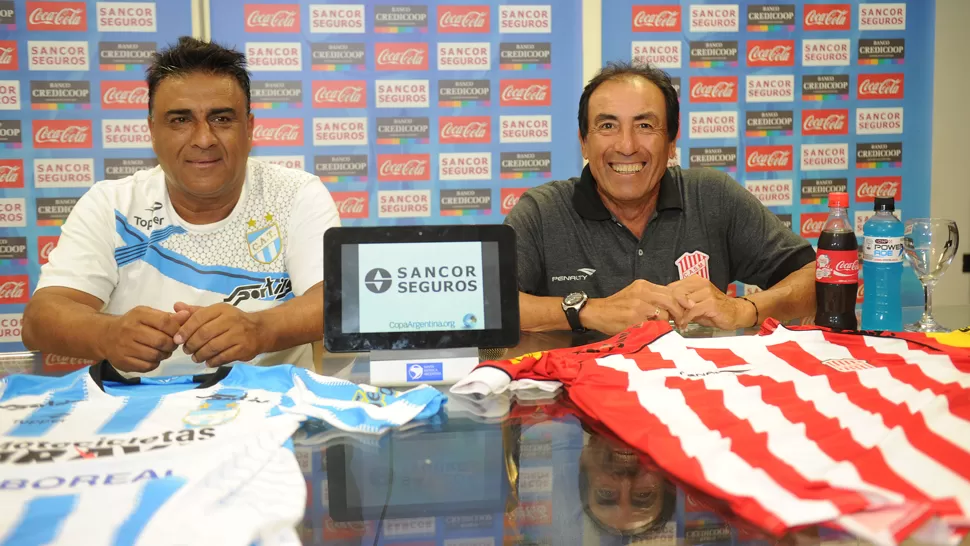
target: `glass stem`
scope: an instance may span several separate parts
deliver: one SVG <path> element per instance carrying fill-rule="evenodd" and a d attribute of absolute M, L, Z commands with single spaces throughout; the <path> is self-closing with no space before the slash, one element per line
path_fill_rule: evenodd
<path fill-rule="evenodd" d="M 932 300 L 933 290 L 935 282 L 929 281 L 924 283 L 924 297 L 925 301 L 923 314 L 920 323 L 928 324 L 933 322 L 932 313 Z"/>

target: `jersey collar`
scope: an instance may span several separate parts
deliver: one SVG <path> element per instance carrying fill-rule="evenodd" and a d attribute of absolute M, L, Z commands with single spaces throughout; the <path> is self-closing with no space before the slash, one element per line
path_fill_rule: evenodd
<path fill-rule="evenodd" d="M 197 383 L 196 389 L 204 389 L 214 386 L 228 376 L 233 367 L 228 366 L 222 366 L 212 373 L 182 376 L 160 377 L 135 377 L 127 378 L 123 376 L 105 359 L 99 363 L 91 366 L 89 370 L 90 377 L 100 390 L 104 393 L 104 381 L 108 381 L 127 385 L 152 384 Z"/>
<path fill-rule="evenodd" d="M 611 214 L 602 201 L 596 189 L 596 181 L 591 173 L 588 163 L 584 168 L 579 181 L 575 183 L 573 199 L 573 205 L 578 214 L 585 219 L 603 221 L 612 219 Z M 671 210 L 680 210 L 684 209 L 679 183 L 668 167 L 661 179 L 656 211 Z"/>

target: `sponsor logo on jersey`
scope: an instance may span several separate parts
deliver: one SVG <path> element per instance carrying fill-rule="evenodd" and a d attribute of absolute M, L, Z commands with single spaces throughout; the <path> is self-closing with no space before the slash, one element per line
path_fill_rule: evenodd
<path fill-rule="evenodd" d="M 237 307 L 243 302 L 249 300 L 274 301 L 282 300 L 292 293 L 292 284 L 290 278 L 276 279 L 267 276 L 263 282 L 247 284 L 237 286 L 233 290 L 223 301 Z"/>
<path fill-rule="evenodd" d="M 93 147 L 92 120 L 32 120 L 34 147 L 40 149 L 50 149 L 89 148 Z"/>
<path fill-rule="evenodd" d="M 246 42 L 245 47 L 248 69 L 253 72 L 266 71 L 302 71 L 302 44 L 298 42 Z"/>
<path fill-rule="evenodd" d="M 503 34 L 508 33 L 524 33 L 529 34 L 552 33 L 552 5 L 499 5 L 499 32 Z"/>
<path fill-rule="evenodd" d="M 689 148 L 689 168 L 706 167 L 733 173 L 737 171 L 737 161 L 738 155 L 736 147 L 701 147 L 697 148 Z"/>
<path fill-rule="evenodd" d="M 858 44 L 858 64 L 863 65 L 876 65 L 903 64 L 905 57 L 905 39 L 899 38 L 897 39 L 859 39 Z"/>
<path fill-rule="evenodd" d="M 786 31 L 791 32 L 795 30 L 795 4 L 752 4 L 747 6 L 747 30 L 750 32 L 763 32 Z"/>
<path fill-rule="evenodd" d="M 428 108 L 430 103 L 430 89 L 429 80 L 375 80 L 375 104 L 377 108 Z"/>
<path fill-rule="evenodd" d="M 254 147 L 265 146 L 302 146 L 304 142 L 303 118 L 270 118 L 256 117 L 252 143 Z"/>
<path fill-rule="evenodd" d="M 361 219 L 369 217 L 369 193 L 365 191 L 353 191 L 349 192 L 330 192 L 335 202 L 340 219 Z"/>
<path fill-rule="evenodd" d="M 439 143 L 444 144 L 489 144 L 491 140 L 492 125 L 490 116 L 444 116 L 439 118 Z"/>
<path fill-rule="evenodd" d="M 736 138 L 738 135 L 738 111 L 709 111 L 707 112 L 690 112 L 689 117 L 689 133 L 691 139 L 720 138 Z"/>
<path fill-rule="evenodd" d="M 688 277 L 696 275 L 709 280 L 709 255 L 699 250 L 684 253 L 674 262 L 678 269 L 679 278 L 684 279 Z"/>
<path fill-rule="evenodd" d="M 147 119 L 103 119 L 102 124 L 102 146 L 107 149 L 118 148 L 152 148 L 152 142 Z"/>
<path fill-rule="evenodd" d="M 244 4 L 244 12 L 245 32 L 250 33 L 300 33 L 300 6 L 296 4 Z"/>
<path fill-rule="evenodd" d="M 825 109 L 823 110 L 803 110 L 802 134 L 808 136 L 843 135 L 848 134 L 848 109 Z"/>
<path fill-rule="evenodd" d="M 903 156 L 902 142 L 892 142 L 888 143 L 856 143 L 856 169 L 866 169 L 900 167 L 902 166 Z"/>
<path fill-rule="evenodd" d="M 507 215 L 518 202 L 522 194 L 526 192 L 529 188 L 502 188 L 500 194 L 500 214 Z"/>
<path fill-rule="evenodd" d="M 0 227 L 26 227 L 26 207 L 24 198 L 0 198 Z"/>
<path fill-rule="evenodd" d="M 90 187 L 95 183 L 94 164 L 93 158 L 76 159 L 72 158 L 42 159 L 34 159 L 34 179 L 36 188 Z"/>
<path fill-rule="evenodd" d="M 833 192 L 847 192 L 848 183 L 846 178 L 820 178 L 816 179 L 801 179 L 801 187 L 800 200 L 801 204 L 827 204 L 828 200 L 828 195 Z"/>
<path fill-rule="evenodd" d="M 85 2 L 74 2 L 26 1 L 27 31 L 54 31 L 83 32 L 87 31 L 87 6 Z"/>
<path fill-rule="evenodd" d="M 500 170 L 502 179 L 545 178 L 551 178 L 551 152 L 545 151 L 537 151 L 535 152 L 501 152 L 500 159 Z"/>
<path fill-rule="evenodd" d="M 297 80 L 274 80 L 272 81 L 252 81 L 250 90 L 251 98 L 251 109 L 259 109 L 303 108 L 303 95 L 302 82 Z"/>
<path fill-rule="evenodd" d="M 848 143 L 841 143 L 839 144 L 805 144 L 801 145 L 801 171 L 824 170 L 844 170 L 848 169 Z"/>
<path fill-rule="evenodd" d="M 795 93 L 794 88 L 794 75 L 767 75 L 763 76 L 755 75 L 748 75 L 746 78 L 746 102 L 752 103 L 759 102 L 793 102 Z"/>
<path fill-rule="evenodd" d="M 387 190 L 378 192 L 378 218 L 429 217 L 431 210 L 431 190 Z"/>
<path fill-rule="evenodd" d="M 151 63 L 157 47 L 156 42 L 99 42 L 98 46 L 99 52 L 98 64 L 101 71 L 123 71 L 140 69 Z"/>
<path fill-rule="evenodd" d="M 726 103 L 737 102 L 738 98 L 738 85 L 736 76 L 695 76 L 690 78 L 690 102 L 697 103 Z"/>
<path fill-rule="evenodd" d="M 802 75 L 802 100 L 808 101 L 844 100 L 848 98 L 849 92 L 849 74 L 828 74 L 824 75 Z"/>
<path fill-rule="evenodd" d="M 421 42 L 395 42 L 393 43 L 378 43 L 374 44 L 375 69 L 379 71 L 405 71 L 428 70 L 428 44 Z"/>
<path fill-rule="evenodd" d="M 828 31 L 851 30 L 851 4 L 808 4 L 803 7 L 804 11 L 803 24 L 804 30 L 809 31 Z"/>
<path fill-rule="evenodd" d="M 695 68 L 711 68 L 734 67 L 738 66 L 738 41 L 691 41 L 689 44 L 690 49 L 689 53 L 690 67 Z"/>
<path fill-rule="evenodd" d="M 890 197 L 897 201 L 901 201 L 902 183 L 902 176 L 887 176 L 866 177 L 856 177 L 856 202 L 862 203 L 869 202 L 874 202 L 875 197 Z"/>
<path fill-rule="evenodd" d="M 438 106 L 444 108 L 458 108 L 468 106 L 490 106 L 491 102 L 490 80 L 438 80 Z"/>
<path fill-rule="evenodd" d="M 430 154 L 378 154 L 377 158 L 378 174 L 378 182 L 401 181 L 425 181 L 430 180 Z"/>
<path fill-rule="evenodd" d="M 58 226 L 63 225 L 79 198 L 44 198 L 38 197 L 36 200 L 36 211 L 37 225 L 44 226 Z"/>
<path fill-rule="evenodd" d="M 139 171 L 153 168 L 158 165 L 157 159 L 153 157 L 149 158 L 105 158 L 103 163 L 105 179 L 110 180 L 114 180 L 123 178 L 130 176 Z"/>
<path fill-rule="evenodd" d="M 359 43 L 325 42 L 327 43 L 311 43 L 311 53 L 312 71 L 361 71 L 366 70 L 366 53 L 365 44 Z"/>
<path fill-rule="evenodd" d="M 363 4 L 313 4 L 309 6 L 310 20 L 310 33 L 322 33 L 363 34 L 365 30 L 365 8 Z"/>
<path fill-rule="evenodd" d="M 745 136 L 750 137 L 789 136 L 793 135 L 793 128 L 794 114 L 792 110 L 780 110 L 752 111 L 750 110 L 746 112 L 746 125 Z"/>
<path fill-rule="evenodd" d="M 314 127 L 314 146 L 335 145 L 366 145 L 368 141 L 367 117 L 318 117 L 313 119 Z"/>
<path fill-rule="evenodd" d="M 551 68 L 551 42 L 503 42 L 499 44 L 500 70 L 522 70 L 545 69 Z"/>
<path fill-rule="evenodd" d="M 633 41 L 631 45 L 631 58 L 633 63 L 642 64 L 648 64 L 657 68 L 682 68 L 682 42 L 678 40 L 673 41 Z"/>
<path fill-rule="evenodd" d="M 156 32 L 157 12 L 155 2 L 97 2 L 97 24 L 99 32 Z"/>
<path fill-rule="evenodd" d="M 904 76 L 901 72 L 891 74 L 860 74 L 858 78 L 857 95 L 860 100 L 885 99 L 904 99 Z"/>
<path fill-rule="evenodd" d="M 444 71 L 451 70 L 489 70 L 491 66 L 491 44 L 487 42 L 466 43 L 448 42 L 440 42 L 436 45 L 438 49 L 437 60 L 438 70 Z"/>
<path fill-rule="evenodd" d="M 516 143 L 551 142 L 551 115 L 501 115 L 500 120 L 500 143 Z"/>
<path fill-rule="evenodd" d="M 24 166 L 23 159 L 0 159 L 0 189 L 15 189 L 24 187 Z"/>
<path fill-rule="evenodd" d="M 748 66 L 755 67 L 773 67 L 794 66 L 795 62 L 794 50 L 795 46 L 795 40 L 748 40 L 746 57 Z"/>
<path fill-rule="evenodd" d="M 682 20 L 682 13 L 681 6 L 677 5 L 634 5 L 632 8 L 632 32 L 681 32 Z"/>
<path fill-rule="evenodd" d="M 332 183 L 341 182 L 366 182 L 368 177 L 368 156 L 363 154 L 353 154 L 349 155 L 322 155 L 314 156 L 314 173 L 319 176 L 322 182 Z"/>
<path fill-rule="evenodd" d="M 859 4 L 859 30 L 863 31 L 884 30 L 906 30 L 906 15 L 907 5 L 904 3 L 881 3 L 879 4 Z"/>
<path fill-rule="evenodd" d="M 28 51 L 29 71 L 89 71 L 89 43 L 85 41 L 41 41 L 29 40 L 28 45 Z M 2 66 L 2 55 L 0 55 L 0 66 Z M 0 43 L 0 49 L 4 45 Z"/>
<path fill-rule="evenodd" d="M 0 110 L 20 110 L 21 106 L 20 91 L 20 84 L 19 80 L 0 80 Z M 0 42 L 0 50 L 2 50 L 2 42 Z M 2 57 L 2 52 L 0 52 L 0 57 Z M 0 66 L 1 71 L 3 66 Z"/>
<path fill-rule="evenodd" d="M 428 27 L 428 5 L 375 5 L 374 10 L 374 32 L 379 34 L 384 33 L 427 33 Z"/>
<path fill-rule="evenodd" d="M 283 243 L 281 233 L 272 213 L 267 213 L 263 216 L 258 218 L 250 218 L 247 224 L 246 240 L 250 255 L 255 261 L 265 264 L 269 264 L 279 257 L 283 249 Z"/>
<path fill-rule="evenodd" d="M 461 189 L 455 190 L 441 189 L 439 196 L 439 208 L 441 216 L 481 215 L 491 215 L 492 202 L 491 189 L 483 188 L 481 189 Z"/>
<path fill-rule="evenodd" d="M 766 180 L 762 181 L 748 180 L 745 183 L 746 189 L 753 195 L 758 198 L 760 202 L 766 206 L 788 206 L 792 205 L 792 180 Z"/>

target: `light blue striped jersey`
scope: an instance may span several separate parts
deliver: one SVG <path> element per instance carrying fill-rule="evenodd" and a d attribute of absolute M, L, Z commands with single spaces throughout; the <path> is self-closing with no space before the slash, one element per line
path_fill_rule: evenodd
<path fill-rule="evenodd" d="M 240 364 L 208 375 L 125 379 L 105 362 L 58 378 L 14 374 L 0 381 L 0 507 L 0 546 L 19 544 L 151 545 L 156 544 L 286 544 L 294 542 L 293 526 L 302 518 L 306 491 L 300 468 L 291 450 L 293 432 L 307 419 L 343 432 L 378 435 L 407 423 L 436 416 L 446 399 L 435 389 L 425 385 L 400 393 L 319 375 L 290 365 L 259 367 Z"/>

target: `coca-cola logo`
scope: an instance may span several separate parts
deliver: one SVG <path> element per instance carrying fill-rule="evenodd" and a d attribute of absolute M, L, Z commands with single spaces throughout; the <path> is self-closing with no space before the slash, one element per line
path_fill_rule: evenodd
<path fill-rule="evenodd" d="M 56 11 L 45 11 L 43 7 L 37 7 L 28 14 L 28 24 L 32 26 L 46 25 L 50 26 L 73 27 L 77 27 L 82 25 L 84 10 L 79 8 L 62 8 Z"/>
<path fill-rule="evenodd" d="M 858 261 L 850 260 L 843 260 L 845 261 L 840 261 L 834 264 L 833 271 L 836 275 L 849 277 L 858 275 L 860 265 Z"/>
<path fill-rule="evenodd" d="M 263 28 L 288 29 L 297 25 L 298 12 L 293 10 L 283 10 L 267 13 L 262 13 L 259 9 L 255 9 L 249 13 L 246 22 L 246 26 L 253 28 Z"/>
<path fill-rule="evenodd" d="M 864 299 L 864 286 L 865 284 L 863 279 L 860 279 L 857 290 L 856 303 L 863 303 Z"/>
<path fill-rule="evenodd" d="M 748 53 L 748 61 L 751 63 L 787 63 L 791 62 L 793 50 L 793 46 L 783 45 L 778 45 L 768 48 L 763 48 L 758 45 L 753 45 Z"/>
<path fill-rule="evenodd" d="M 131 89 L 119 89 L 116 87 L 111 87 L 104 91 L 103 102 L 107 105 L 132 105 L 147 106 L 149 97 L 147 86 L 139 86 Z"/>
<path fill-rule="evenodd" d="M 348 197 L 338 203 L 338 212 L 342 217 L 348 215 L 360 214 L 364 212 L 366 203 L 365 197 Z"/>
<path fill-rule="evenodd" d="M 76 125 L 71 125 L 61 129 L 57 129 L 42 125 L 35 135 L 35 142 L 39 144 L 82 144 L 88 141 L 89 135 L 89 128 L 84 126 Z"/>
<path fill-rule="evenodd" d="M 503 188 L 501 192 L 501 214 L 508 214 L 519 201 L 522 195 L 528 188 Z"/>
<path fill-rule="evenodd" d="M 844 115 L 832 114 L 825 117 L 817 117 L 812 114 L 808 114 L 805 119 L 803 127 L 807 130 L 830 131 L 840 131 L 845 128 L 846 118 Z"/>
<path fill-rule="evenodd" d="M 270 127 L 258 125 L 254 128 L 253 138 L 257 141 L 274 141 L 297 142 L 300 140 L 300 129 L 299 125 L 293 124 L 283 124 L 276 127 Z"/>
<path fill-rule="evenodd" d="M 360 103 L 365 89 L 359 86 L 347 86 L 340 88 L 330 88 L 322 86 L 316 90 L 314 97 L 314 101 L 320 103 L 332 103 L 355 104 Z"/>
<path fill-rule="evenodd" d="M 894 96 L 899 95 L 903 80 L 900 77 L 880 80 L 864 79 L 859 83 L 859 92 L 860 96 L 868 95 L 889 96 Z"/>
<path fill-rule="evenodd" d="M 804 20 L 806 30 L 829 30 L 848 29 L 850 25 L 849 20 L 849 6 L 844 5 L 823 6 L 819 5 L 806 10 Z"/>
<path fill-rule="evenodd" d="M 449 122 L 442 127 L 441 134 L 443 139 L 467 140 L 470 139 L 481 139 L 485 137 L 488 124 L 483 122 L 473 122 L 463 125 L 459 125 Z"/>
<path fill-rule="evenodd" d="M 515 195 L 510 193 L 505 196 L 502 201 L 501 205 L 503 209 L 510 210 L 519 202 L 520 196 Z"/>
<path fill-rule="evenodd" d="M 856 200 L 860 202 L 873 202 L 875 198 L 879 197 L 884 198 L 891 198 L 899 200 L 901 195 L 901 188 L 902 181 L 901 177 L 866 178 L 862 177 L 857 179 Z"/>
<path fill-rule="evenodd" d="M 0 184 L 16 184 L 20 179 L 21 168 L 17 165 L 0 165 Z"/>
<path fill-rule="evenodd" d="M 825 219 L 820 219 L 806 218 L 803 222 L 801 229 L 803 236 L 810 234 L 820 234 L 825 222 Z"/>
<path fill-rule="evenodd" d="M 16 51 L 16 47 L 0 47 L 0 65 L 9 65 L 13 64 Z"/>
<path fill-rule="evenodd" d="M 28 282 L 26 274 L 19 276 L 0 278 L 0 303 L 8 304 L 13 303 L 27 303 L 28 299 Z"/>
<path fill-rule="evenodd" d="M 379 168 L 379 174 L 383 177 L 407 177 L 412 178 L 425 177 L 426 175 L 429 161 L 425 160 L 412 159 L 401 163 L 390 160 L 386 160 L 382 162 Z"/>
<path fill-rule="evenodd" d="M 747 159 L 747 163 L 748 167 L 772 168 L 773 167 L 788 167 L 791 163 L 792 152 L 788 151 L 776 150 L 764 154 L 757 151 L 750 153 Z"/>
<path fill-rule="evenodd" d="M 55 244 L 52 242 L 48 242 L 42 246 L 39 251 L 39 258 L 45 262 L 49 261 L 50 252 L 55 248 Z"/>
<path fill-rule="evenodd" d="M 736 92 L 736 86 L 734 82 L 721 81 L 713 84 L 696 83 L 691 88 L 691 98 L 707 98 L 712 99 L 721 98 L 725 98 L 729 99 L 734 97 Z"/>
<path fill-rule="evenodd" d="M 465 13 L 454 13 L 450 11 L 446 11 L 441 16 L 439 20 L 439 27 L 447 29 L 481 29 L 485 27 L 489 18 L 489 13 L 486 11 L 469 11 Z"/>
<path fill-rule="evenodd" d="M 549 80 L 514 80 L 501 82 L 500 106 L 547 106 L 551 104 L 551 86 Z"/>
<path fill-rule="evenodd" d="M 68 357 L 52 354 L 44 354 L 44 367 L 63 367 L 67 366 L 73 368 L 81 368 L 97 364 L 94 360 L 72 357 Z"/>
<path fill-rule="evenodd" d="M 649 12 L 645 9 L 641 9 L 634 14 L 633 23 L 634 30 L 653 29 L 678 29 L 680 25 L 680 11 L 669 9 L 663 9 L 659 11 Z"/>
<path fill-rule="evenodd" d="M 393 51 L 389 49 L 382 49 L 379 53 L 377 59 L 377 63 L 381 65 L 418 66 L 422 66 L 426 64 L 424 51 L 417 48 L 408 48 L 401 51 Z"/>

